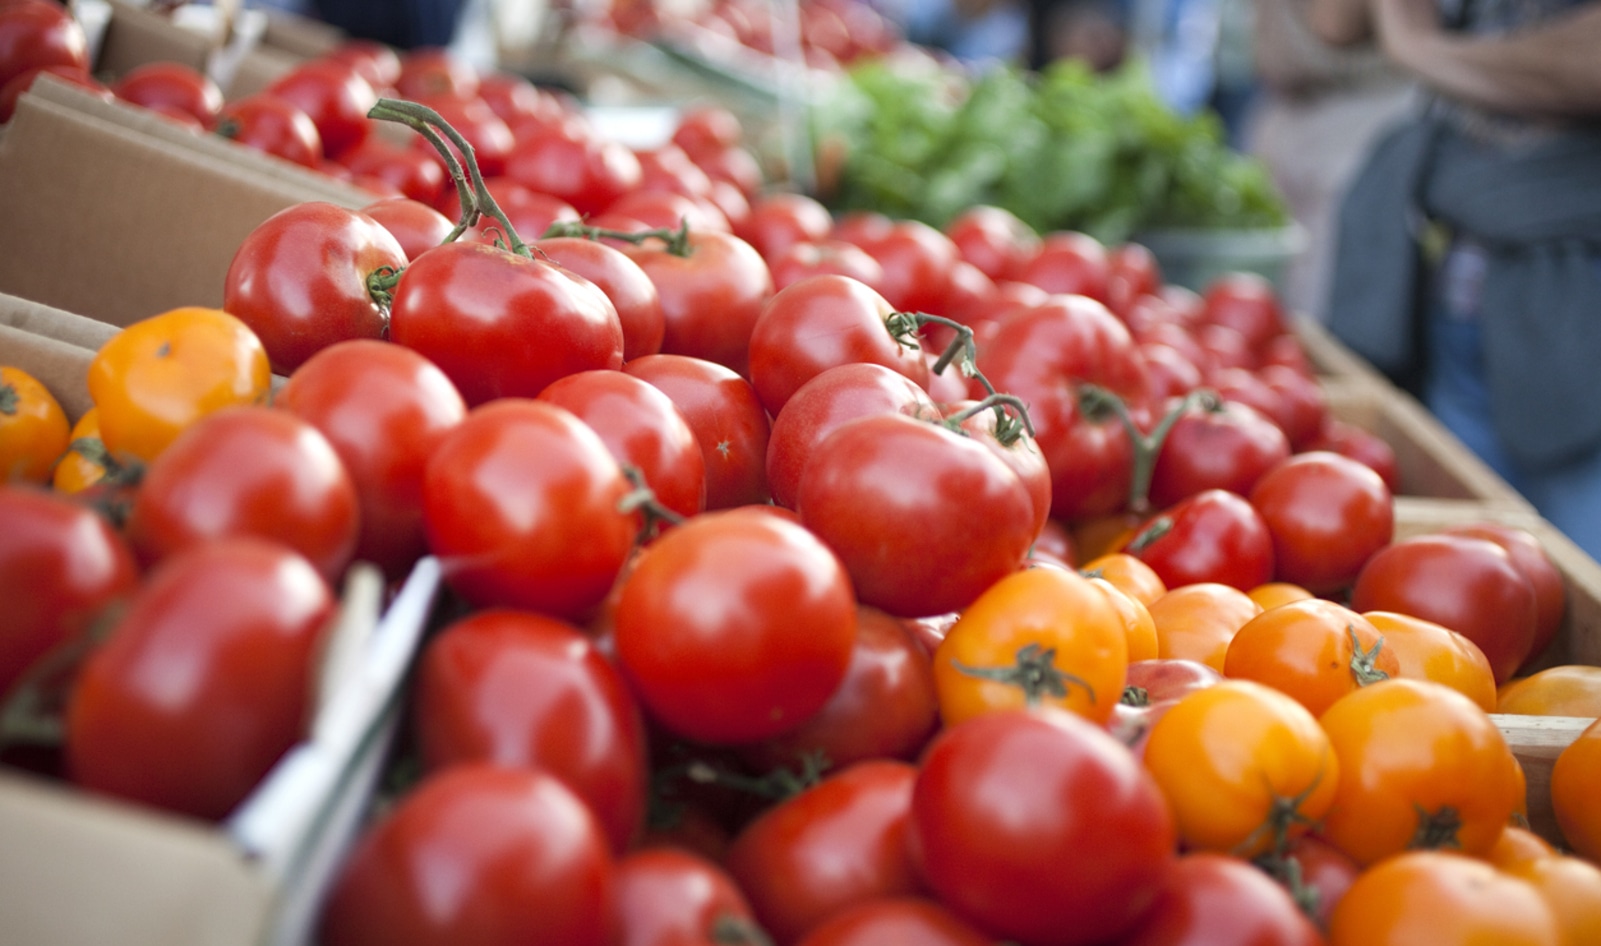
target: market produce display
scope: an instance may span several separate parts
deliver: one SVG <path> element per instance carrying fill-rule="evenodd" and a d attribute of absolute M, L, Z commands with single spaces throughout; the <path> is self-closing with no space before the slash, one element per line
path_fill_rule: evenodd
<path fill-rule="evenodd" d="M 225 304 L 156 312 L 112 334 L 81 381 L 95 409 L 76 425 L 37 381 L 0 367 L 0 763 L 52 785 L 216 827 L 302 738 L 340 582 L 361 562 L 378 566 L 391 588 L 436 563 L 444 585 L 400 698 L 403 721 L 383 783 L 315 906 L 313 943 L 1057 944 L 1591 942 L 1601 930 L 1601 826 L 1597 825 L 1601 722 L 1562 750 L 1549 776 L 1550 838 L 1528 829 L 1534 787 L 1493 714 L 1593 713 L 1601 683 L 1590 668 L 1557 663 L 1575 597 L 1535 531 L 1486 518 L 1398 538 L 1396 458 L 1377 435 L 1340 423 L 1270 281 L 1236 272 L 1199 292 L 1172 287 L 1137 241 L 1139 187 L 1092 181 L 1123 204 L 1073 226 L 1007 210 L 998 181 L 901 211 L 846 209 L 751 178 L 738 122 L 714 105 L 685 110 L 670 143 L 632 149 L 598 135 L 579 104 L 503 75 L 478 75 L 430 52 L 399 55 L 352 43 L 277 80 L 318 132 L 323 166 L 375 184 L 364 210 L 305 200 L 263 220 L 217 277 Z M 1086 80 L 1066 69 L 1041 81 L 1039 104 Z M 1005 73 L 973 95 L 1036 95 Z M 998 104 L 962 123 L 1028 124 Z M 1199 168 L 1208 144 L 1173 142 Z"/>

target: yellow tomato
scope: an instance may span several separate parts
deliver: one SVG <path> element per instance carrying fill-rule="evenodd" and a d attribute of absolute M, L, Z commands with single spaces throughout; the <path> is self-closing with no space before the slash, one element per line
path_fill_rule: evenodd
<path fill-rule="evenodd" d="M 1115 552 L 1097 557 L 1081 567 L 1080 572 L 1088 576 L 1102 578 L 1141 603 L 1148 606 L 1168 590 L 1159 575 L 1145 562 L 1127 553 Z"/>
<path fill-rule="evenodd" d="M 934 679 L 942 720 L 947 727 L 988 711 L 1047 704 L 1069 710 L 1104 725 L 1121 699 L 1128 663 L 1128 631 L 1109 593 L 1078 573 L 1053 566 L 1019 570 L 992 585 L 958 617 L 934 652 Z"/>
<path fill-rule="evenodd" d="M 1214 851 L 1247 858 L 1278 850 L 1322 818 L 1333 802 L 1338 784 L 1338 764 L 1329 740 L 1315 717 L 1294 699 L 1267 686 L 1245 680 L 1226 680 L 1183 696 L 1155 721 L 1145 746 L 1144 761 L 1170 803 L 1183 841 L 1192 849 Z"/>
<path fill-rule="evenodd" d="M 1322 829 L 1322 835 L 1363 865 L 1370 865 L 1408 849 L 1452 848 L 1480 857 L 1491 849 L 1519 804 L 1519 781 L 1515 758 L 1493 720 L 1466 696 L 1434 682 L 1394 678 L 1358 689 L 1337 700 L 1320 719 L 1340 763 L 1340 786 Z"/>
<path fill-rule="evenodd" d="M 1531 883 L 1551 908 L 1567 946 L 1584 946 L 1588 944 L 1601 944 L 1601 868 L 1578 857 L 1558 855 L 1552 857 L 1523 860 L 1502 869 L 1507 873 Z"/>
<path fill-rule="evenodd" d="M 1145 605 L 1104 578 L 1094 577 L 1089 580 L 1106 593 L 1123 620 L 1128 640 L 1128 662 L 1132 662 L 1155 658 L 1158 653 L 1158 645 L 1154 621 Z"/>
<path fill-rule="evenodd" d="M 1315 715 L 1320 715 L 1339 698 L 1358 688 L 1396 674 L 1398 663 L 1374 627 L 1357 613 L 1333 601 L 1311 598 L 1290 602 L 1265 611 L 1249 620 L 1232 638 L 1225 657 L 1224 672 L 1227 677 L 1254 680 L 1290 695 Z"/>
<path fill-rule="evenodd" d="M 102 439 L 113 455 L 127 454 L 147 462 L 157 457 L 176 436 L 199 418 L 224 407 L 265 402 L 272 378 L 266 353 L 257 335 L 241 320 L 219 309 L 185 307 L 166 312 L 123 328 L 102 346 L 89 366 L 88 383 L 91 398 L 99 411 Z"/>
<path fill-rule="evenodd" d="M 1171 589 L 1147 607 L 1156 626 L 1160 657 L 1188 659 L 1203 663 L 1222 673 L 1229 644 L 1242 626 L 1262 611 L 1243 591 L 1218 583 L 1198 583 Z"/>
<path fill-rule="evenodd" d="M 42 383 L 20 368 L 0 365 L 0 484 L 8 482 L 50 483 L 54 465 L 66 449 L 69 442 L 69 423 L 58 401 Z"/>
<path fill-rule="evenodd" d="M 57 491 L 68 493 L 77 492 L 102 480 L 107 473 L 109 458 L 100 437 L 97 409 L 90 408 L 71 429 L 68 447 L 53 471 L 52 485 Z"/>
<path fill-rule="evenodd" d="M 1513 825 L 1506 826 L 1495 843 L 1484 855 L 1485 860 L 1498 868 L 1505 870 L 1529 860 L 1557 856 L 1558 852 L 1549 842 L 1530 829 Z"/>
<path fill-rule="evenodd" d="M 1486 655 L 1472 640 L 1449 628 L 1425 619 L 1394 612 L 1370 611 L 1362 615 L 1382 634 L 1386 645 L 1398 662 L 1397 677 L 1427 680 L 1443 684 L 1466 695 L 1487 712 L 1496 712 L 1496 690 L 1493 671 Z"/>
<path fill-rule="evenodd" d="M 1601 667 L 1582 665 L 1559 665 L 1506 683 L 1500 688 L 1495 711 L 1503 714 L 1601 717 Z"/>
<path fill-rule="evenodd" d="M 1601 860 L 1601 804 L 1597 803 L 1598 792 L 1601 788 L 1601 720 L 1587 728 L 1559 754 L 1551 772 L 1550 789 L 1553 811 L 1564 838 L 1574 851 L 1592 860 Z"/>
<path fill-rule="evenodd" d="M 1431 946 L 1437 944 L 1500 946 L 1564 946 L 1554 912 L 1531 883 L 1504 873 L 1482 861 L 1453 853 L 1434 851 L 1409 851 L 1390 858 L 1360 874 L 1336 905 L 1330 919 L 1328 946 Z"/>
<path fill-rule="evenodd" d="M 1246 594 L 1266 611 L 1280 605 L 1313 598 L 1313 594 L 1302 586 L 1286 582 L 1269 582 L 1250 589 Z"/>

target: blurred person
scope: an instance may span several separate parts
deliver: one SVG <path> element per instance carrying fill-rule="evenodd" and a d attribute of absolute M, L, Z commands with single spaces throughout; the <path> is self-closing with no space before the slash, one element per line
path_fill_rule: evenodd
<path fill-rule="evenodd" d="M 979 68 L 999 63 L 1022 64 L 1026 56 L 1029 36 L 1027 10 L 1022 0 L 911 0 L 894 12 L 910 42 L 945 52 L 968 67 Z"/>
<path fill-rule="evenodd" d="M 1298 316 L 1324 320 L 1339 198 L 1377 136 L 1415 105 L 1412 82 L 1371 43 L 1337 49 L 1317 38 L 1305 21 L 1304 0 L 1255 0 L 1252 41 L 1259 91 L 1244 122 L 1241 148 L 1263 162 L 1284 198 L 1292 216 L 1307 234 L 1306 249 L 1286 265 L 1281 292 L 1285 306 Z"/>
<path fill-rule="evenodd" d="M 1420 397 L 1436 417 L 1593 557 L 1601 557 L 1601 402 L 1594 383 L 1601 346 L 1601 0 L 1448 0 L 1439 8 L 1430 0 L 1310 0 L 1309 22 L 1319 36 L 1336 45 L 1376 40 L 1386 57 L 1427 91 L 1425 104 L 1379 139 L 1341 204 L 1328 324 L 1336 336 Z"/>
<path fill-rule="evenodd" d="M 1121 64 L 1128 50 L 1129 0 L 1030 0 L 1028 7 L 1028 66 L 1037 71 L 1060 58 L 1075 58 L 1087 63 L 1092 70 L 1099 72 L 1110 71 Z"/>

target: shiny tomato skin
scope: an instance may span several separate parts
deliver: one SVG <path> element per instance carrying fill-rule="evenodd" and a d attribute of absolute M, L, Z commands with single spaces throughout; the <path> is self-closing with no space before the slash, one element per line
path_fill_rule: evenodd
<path fill-rule="evenodd" d="M 623 371 L 646 381 L 665 393 L 691 428 L 702 451 L 706 478 L 706 509 L 720 509 L 767 502 L 766 459 L 772 423 L 750 383 L 727 366 L 685 355 L 655 354 L 624 362 Z"/>
<path fill-rule="evenodd" d="M 1176 828 L 1158 787 L 1127 750 L 1099 726 L 1063 710 L 1037 709 L 987 713 L 942 731 L 925 753 L 913 792 L 911 826 L 925 882 L 942 902 L 993 937 L 1046 946 L 1072 946 L 1110 941 L 1130 930 L 1155 901 L 1175 861 Z"/>
<path fill-rule="evenodd" d="M 847 908 L 870 899 L 914 894 L 920 887 L 907 845 L 908 820 L 917 767 L 903 762 L 872 759 L 843 769 L 761 814 L 735 837 L 724 860 L 728 871 L 749 897 L 758 919 L 778 944 L 794 944 L 820 923 Z"/>
<path fill-rule="evenodd" d="M 602 602 L 632 550 L 639 518 L 618 508 L 631 486 L 599 436 L 570 412 L 554 404 L 523 398 L 505 398 L 473 409 L 434 450 L 423 475 L 424 523 L 431 551 L 440 558 L 447 583 L 470 602 L 479 606 L 505 605 L 575 620 Z"/>
<path fill-rule="evenodd" d="M 1394 611 L 1433 621 L 1461 634 L 1479 646 L 1489 660 L 1498 686 L 1510 679 L 1529 654 L 1538 615 L 1533 589 L 1512 563 L 1506 549 L 1490 540 L 1461 535 L 1429 534 L 1397 541 L 1374 553 L 1363 566 L 1351 590 L 1351 608 L 1360 611 Z"/>
<path fill-rule="evenodd" d="M 275 540 L 303 554 L 330 583 L 337 581 L 354 554 L 360 536 L 360 508 L 355 486 L 333 446 L 315 426 L 291 413 L 267 407 L 240 406 L 211 413 L 184 431 L 149 467 L 135 496 L 126 531 L 142 562 L 153 563 L 179 551 L 228 536 L 252 535 Z"/>
<path fill-rule="evenodd" d="M 622 326 L 614 306 L 593 283 L 575 281 L 555 266 L 493 247 L 457 241 L 425 252 L 410 264 L 395 291 L 390 324 L 390 339 L 419 351 L 446 372 L 471 407 L 499 397 L 533 397 L 553 380 L 581 370 L 621 367 L 624 342 Z"/>
<path fill-rule="evenodd" d="M 224 103 L 223 93 L 214 80 L 191 65 L 173 61 L 154 61 L 141 64 L 125 72 L 111 87 L 113 94 L 119 99 L 148 108 L 163 106 L 176 108 L 191 115 L 205 127 L 210 127 Z"/>
<path fill-rule="evenodd" d="M 1452 526 L 1439 530 L 1445 533 L 1474 536 L 1491 540 L 1505 548 L 1514 566 L 1529 582 L 1536 598 L 1536 627 L 1529 653 L 1531 659 L 1541 655 L 1555 638 L 1560 629 L 1567 606 L 1566 582 L 1560 570 L 1546 552 L 1539 539 L 1530 531 L 1518 526 L 1490 521 L 1483 521 Z"/>
<path fill-rule="evenodd" d="M 329 440 L 355 485 L 360 506 L 360 536 L 354 556 L 377 565 L 392 579 L 402 578 L 416 561 L 428 551 L 423 524 L 423 476 L 429 457 L 448 432 L 466 416 L 466 407 L 459 393 L 442 371 L 413 350 L 386 342 L 360 339 L 337 343 L 322 350 L 297 369 L 276 395 L 275 405 L 311 423 Z"/>
<path fill-rule="evenodd" d="M 1034 500 L 1016 473 L 994 452 L 973 438 L 900 413 L 883 413 L 843 423 L 812 449 L 794 500 L 803 524 L 825 540 L 845 564 L 860 600 L 900 617 L 922 617 L 963 609 L 997 580 L 1018 569 L 1037 531 Z M 982 510 L 984 529 L 975 529 L 963 511 Z"/>
<path fill-rule="evenodd" d="M 435 209 L 448 182 L 446 173 L 436 155 L 432 157 L 415 149 L 397 145 L 374 135 L 360 146 L 342 155 L 339 162 L 352 174 L 385 182 L 399 190 L 403 196 Z M 456 220 L 449 220 L 450 226 L 454 226 Z"/>
<path fill-rule="evenodd" d="M 642 267 L 658 289 L 666 326 L 661 351 L 700 357 L 724 365 L 747 377 L 751 332 L 768 297 L 773 293 L 772 277 L 765 261 L 751 245 L 728 232 L 691 230 L 688 237 L 688 256 L 675 255 L 655 240 L 626 251 Z"/>
<path fill-rule="evenodd" d="M 36 660 L 55 647 L 88 631 L 104 609 L 134 591 L 138 583 L 138 565 L 124 538 L 91 509 L 48 491 L 17 485 L 0 486 L 0 518 L 6 525 L 0 532 L 0 598 L 8 603 L 0 612 L 0 699 Z"/>
<path fill-rule="evenodd" d="M 567 623 L 540 615 L 503 609 L 484 609 L 451 623 L 430 638 L 419 660 L 411 712 L 425 771 L 435 771 L 461 763 L 484 762 L 538 769 L 554 774 L 588 805 L 605 831 L 614 852 L 621 853 L 636 839 L 644 821 L 647 772 L 645 733 L 637 705 L 618 672 L 591 640 Z"/>
<path fill-rule="evenodd" d="M 652 718 L 667 730 L 691 740 L 714 744 L 754 743 L 797 728 L 821 709 L 846 675 L 856 635 L 856 603 L 847 572 L 825 544 L 791 518 L 755 506 L 703 514 L 672 529 L 647 547 L 622 583 L 614 617 L 616 658 Z"/>
<path fill-rule="evenodd" d="M 849 421 L 879 413 L 903 413 L 913 417 L 935 419 L 941 416 L 939 409 L 927 393 L 913 381 L 890 369 L 874 364 L 846 364 L 827 369 L 806 383 L 786 402 L 785 409 L 773 418 L 765 461 L 766 476 L 774 503 L 794 509 L 802 478 L 809 467 L 811 453 L 822 440 Z"/>
<path fill-rule="evenodd" d="M 746 896 L 718 863 L 686 850 L 672 848 L 637 849 L 618 859 L 616 873 L 616 899 L 621 946 L 713 946 L 745 931 L 759 930 Z"/>
<path fill-rule="evenodd" d="M 1398 946 L 1421 942 L 1494 943 L 1500 946 L 1553 946 L 1564 941 L 1550 907 L 1530 883 L 1474 858 L 1451 852 L 1409 850 L 1370 868 L 1357 878 L 1330 917 L 1329 946 Z"/>
<path fill-rule="evenodd" d="M 1264 472 L 1247 496 L 1266 524 L 1274 542 L 1274 578 L 1297 584 L 1316 594 L 1333 594 L 1349 587 L 1370 557 L 1390 543 L 1395 525 L 1393 496 L 1377 472 L 1356 460 L 1332 452 L 1312 451 L 1288 457 Z"/>
<path fill-rule="evenodd" d="M 607 946 L 615 941 L 615 865 L 601 829 L 576 795 L 548 773 L 482 764 L 456 766 L 424 779 L 364 832 L 338 872 L 319 918 L 319 942 L 327 946 L 509 946 L 537 943 L 559 946 Z"/>
<path fill-rule="evenodd" d="M 172 556 L 149 574 L 108 638 L 86 661 L 74 687 L 66 715 L 67 767 L 72 780 L 83 787 L 206 819 L 220 819 L 244 799 L 285 751 L 304 734 L 318 645 L 335 600 L 328 586 L 305 559 L 280 544 L 252 537 L 219 538 Z"/>
<path fill-rule="evenodd" d="M 324 158 L 324 148 L 315 123 L 300 107 L 276 95 L 264 91 L 236 99 L 225 104 L 219 113 L 214 131 L 219 135 L 245 146 L 276 156 L 305 167 L 317 168 Z"/>
<path fill-rule="evenodd" d="M 1151 566 L 1169 589 L 1195 583 L 1216 582 L 1245 591 L 1271 580 L 1274 574 L 1274 551 L 1271 534 L 1261 516 L 1245 498 L 1223 489 L 1208 489 L 1191 496 L 1153 518 L 1123 549 Z"/>
<path fill-rule="evenodd" d="M 773 294 L 763 305 L 750 336 L 749 376 L 769 413 L 776 416 L 790 396 L 806 382 L 828 368 L 847 363 L 868 362 L 887 367 L 926 387 L 928 370 L 920 349 L 901 344 L 890 332 L 885 320 L 894 311 L 887 299 L 866 284 L 848 277 L 824 274 L 802 279 Z"/>
<path fill-rule="evenodd" d="M 0 86 L 28 70 L 55 65 L 72 66 L 87 70 L 93 64 L 89 63 L 87 37 L 82 26 L 67 9 L 53 2 L 19 2 L 0 7 Z"/>
<path fill-rule="evenodd" d="M 442 243 L 454 227 L 454 223 L 427 203 L 408 196 L 381 199 L 362 208 L 361 212 L 376 221 L 394 236 L 409 260 Z"/>
<path fill-rule="evenodd" d="M 407 266 L 407 255 L 393 235 L 373 218 L 323 201 L 297 203 L 271 216 L 249 234 L 234 255 L 225 280 L 223 309 L 247 323 L 263 341 L 275 372 L 288 375 L 314 353 L 335 342 L 352 338 L 381 338 L 385 330 L 385 308 L 368 293 L 367 277 L 379 270 L 398 271 Z"/>
<path fill-rule="evenodd" d="M 1253 352 L 1260 352 L 1271 339 L 1283 333 L 1286 328 L 1283 312 L 1275 289 L 1265 277 L 1249 272 L 1231 272 L 1215 278 L 1206 286 L 1202 296 L 1203 304 L 1201 319 L 1203 323 L 1226 326 L 1240 332 Z"/>
<path fill-rule="evenodd" d="M 1014 278 L 1037 286 L 1053 293 L 1083 295 L 1103 303 L 1109 299 L 1110 264 L 1107 249 L 1100 241 L 1085 233 L 1074 231 L 1055 231 L 1044 235 L 1037 249 L 1018 269 Z"/>
<path fill-rule="evenodd" d="M 521 137 L 506 161 L 506 175 L 530 188 L 565 200 L 586 217 L 605 211 L 612 202 L 639 185 L 643 176 L 639 161 L 632 151 L 617 142 L 600 140 L 593 132 L 581 126 L 567 124 L 546 126 L 539 133 Z"/>
<path fill-rule="evenodd" d="M 776 291 L 810 276 L 828 274 L 847 276 L 871 286 L 882 284 L 884 268 L 876 259 L 854 244 L 835 239 L 822 239 L 814 241 L 796 241 L 768 260 Z"/>
<path fill-rule="evenodd" d="M 377 103 L 377 96 L 370 84 L 350 64 L 330 59 L 304 61 L 268 85 L 267 91 L 295 105 L 306 112 L 316 126 L 326 156 L 335 159 L 358 146 L 371 134 L 373 122 L 367 114 Z"/>
<path fill-rule="evenodd" d="M 914 943 L 920 946 L 984 946 L 993 942 L 977 929 L 935 901 L 916 897 L 900 897 L 869 900 L 837 914 L 815 927 L 801 942 L 801 946 L 881 946 L 888 943 Z"/>
<path fill-rule="evenodd" d="M 635 468 L 661 505 L 686 518 L 704 510 L 705 503 L 705 462 L 698 440 L 668 396 L 647 382 L 619 370 L 597 369 L 568 375 L 547 386 L 537 399 L 564 407 L 597 432 L 620 465 Z"/>
<path fill-rule="evenodd" d="M 829 238 L 833 220 L 826 206 L 816 199 L 804 194 L 783 191 L 759 196 L 751 202 L 750 213 L 742 223 L 735 228 L 735 233 L 755 248 L 770 264 L 793 245 L 799 243 L 814 243 Z"/>
<path fill-rule="evenodd" d="M 554 237 L 536 240 L 532 245 L 537 253 L 598 286 L 613 303 L 622 325 L 624 337 L 624 363 L 660 352 L 665 332 L 665 323 L 658 291 L 648 275 L 626 254 L 600 241 L 569 237 Z"/>
<path fill-rule="evenodd" d="M 1012 212 L 1001 207 L 981 204 L 962 210 L 943 226 L 943 232 L 956 244 L 960 257 L 994 280 L 1015 279 L 1026 261 L 1039 250 L 1040 238 L 1032 229 Z"/>
<path fill-rule="evenodd" d="M 946 297 L 950 268 L 961 258 L 956 245 L 940 231 L 928 224 L 914 219 L 891 220 L 888 227 L 871 230 L 857 236 L 853 241 L 877 260 L 884 269 L 883 281 L 875 287 L 898 312 L 939 312 Z"/>
<path fill-rule="evenodd" d="M 1324 450 L 1341 454 L 1363 463 L 1378 473 L 1392 493 L 1398 495 L 1404 491 L 1398 461 L 1393 447 L 1378 435 L 1355 425 L 1331 416 L 1325 420 L 1323 428 L 1315 438 L 1305 446 L 1305 450 Z"/>
<path fill-rule="evenodd" d="M 1158 900 L 1129 937 L 1119 941 L 1124 946 L 1205 946 L 1222 942 L 1268 946 L 1323 946 L 1323 938 L 1317 927 L 1300 910 L 1287 890 L 1250 862 L 1224 854 L 1200 852 L 1183 855 L 1174 866 Z"/>
<path fill-rule="evenodd" d="M 1179 415 L 1165 437 L 1156 460 L 1150 484 L 1150 502 L 1160 509 L 1206 489 L 1217 488 L 1246 496 L 1265 471 L 1291 456 L 1290 442 L 1279 427 L 1255 409 L 1240 403 L 1219 400 L 1211 405 L 1191 407 Z"/>

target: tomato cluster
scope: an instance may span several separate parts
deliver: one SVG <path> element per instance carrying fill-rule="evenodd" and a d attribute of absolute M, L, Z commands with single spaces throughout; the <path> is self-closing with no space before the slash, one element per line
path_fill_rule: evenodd
<path fill-rule="evenodd" d="M 459 188 L 387 200 L 360 211 L 314 202 L 283 210 L 246 238 L 227 277 L 225 310 L 177 309 L 123 329 L 97 356 L 88 381 L 100 435 L 74 434 L 76 491 L 0 486 L 0 600 L 23 602 L 0 616 L 0 686 L 11 703 L 38 707 L 40 687 L 59 686 L 60 757 L 26 760 L 90 789 L 202 818 L 223 818 L 299 735 L 334 585 L 357 558 L 400 581 L 425 554 L 439 559 L 449 592 L 411 680 L 395 788 L 342 866 L 320 914 L 322 943 L 976 943 L 1411 942 L 1417 929 L 1513 929 L 1530 942 L 1584 941 L 1601 904 L 1601 871 L 1511 825 L 1524 804 L 1523 774 L 1490 716 L 1502 685 L 1539 657 L 1563 619 L 1563 581 L 1529 532 L 1484 524 L 1394 541 L 1394 457 L 1334 421 L 1267 281 L 1233 273 L 1199 294 L 1165 285 L 1150 254 L 1071 233 L 1036 235 L 996 208 L 973 208 L 942 230 L 862 212 L 835 220 L 816 201 L 728 174 L 739 128 L 714 108 L 687 112 L 672 145 L 641 152 L 599 140 L 574 106 L 421 51 L 393 62 L 356 43 L 279 89 L 314 111 L 326 147 L 373 169 L 380 144 L 352 100 L 435 141 Z M 1553 796 L 1573 847 L 1594 857 L 1595 739 L 1584 739 L 1553 776 Z M 64 416 L 12 461 L 36 483 L 67 468 Z M 347 97 L 356 76 L 413 100 Z"/>

